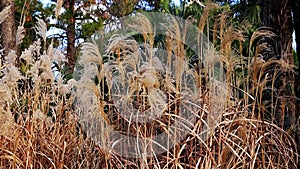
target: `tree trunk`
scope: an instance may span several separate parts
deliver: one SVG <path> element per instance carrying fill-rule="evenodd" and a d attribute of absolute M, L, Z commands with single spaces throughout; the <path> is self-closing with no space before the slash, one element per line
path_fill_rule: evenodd
<path fill-rule="evenodd" d="M 74 16 L 75 10 L 75 0 L 67 0 L 69 1 L 65 1 L 65 7 L 67 11 L 68 20 L 67 23 L 67 33 L 66 31 L 67 37 L 67 57 L 68 61 L 67 63 L 68 69 L 68 73 L 72 74 L 74 70 L 75 62 L 76 61 L 75 58 L 76 53 L 75 48 L 75 41 L 76 37 L 75 30 L 75 14 Z"/>
<path fill-rule="evenodd" d="M 299 120 L 300 112 L 300 100 L 299 102 L 300 94 L 300 9 L 300 0 L 294 0 L 292 5 L 293 9 L 293 14 L 294 28 L 296 40 L 296 52 L 298 57 L 297 57 L 298 64 L 297 62 L 298 68 L 296 73 L 295 84 L 295 89 L 296 97 L 298 98 L 296 101 L 296 119 L 297 117 L 299 118 L 295 120 Z M 299 125 L 296 129 L 296 143 L 298 146 L 298 153 L 300 150 L 300 127 Z M 300 162 L 299 164 L 299 169 L 300 167 Z"/>
<path fill-rule="evenodd" d="M 300 7 L 300 0 L 294 0 L 292 5 L 293 9 L 293 16 L 294 26 L 296 41 L 296 49 L 298 57 L 298 59 L 300 55 L 300 9 L 299 11 Z M 298 60 L 298 68 L 300 65 L 300 60 L 299 58 Z"/>
<path fill-rule="evenodd" d="M 277 125 L 283 128 L 287 129 L 295 124 L 295 98 L 293 90 L 294 90 L 294 77 L 292 65 L 294 65 L 294 61 L 292 51 L 292 35 L 293 31 L 292 14 L 292 5 L 290 0 L 260 0 L 261 12 L 261 16 L 262 26 L 266 27 L 276 34 L 276 38 L 265 37 L 261 40 L 260 44 L 265 44 L 268 48 L 262 51 L 261 53 L 265 61 L 272 60 L 279 60 L 284 62 L 286 64 L 277 64 L 275 63 L 267 69 L 267 70 L 271 76 L 271 80 L 275 79 L 274 87 L 275 87 L 274 91 L 272 95 L 274 101 L 271 106 L 271 111 L 275 121 Z M 294 133 L 290 134 L 294 137 Z"/>
<path fill-rule="evenodd" d="M 1 44 L 4 49 L 4 55 L 7 55 L 10 51 L 11 50 L 16 50 L 16 31 L 15 20 L 15 16 L 14 12 L 15 12 L 14 4 L 14 0 L 0 0 L 0 11 L 6 7 L 10 5 L 11 6 L 10 11 L 10 13 L 6 20 L 0 25 L 1 35 Z"/>

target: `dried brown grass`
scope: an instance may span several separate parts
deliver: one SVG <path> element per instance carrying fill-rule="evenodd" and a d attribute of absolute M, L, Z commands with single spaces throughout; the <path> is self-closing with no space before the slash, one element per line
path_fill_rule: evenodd
<path fill-rule="evenodd" d="M 182 82 L 178 75 L 188 70 L 184 66 L 175 68 L 174 84 L 169 74 L 162 75 L 157 72 L 161 69 L 155 56 L 153 36 L 151 24 L 145 21 L 146 17 L 142 16 L 144 25 L 137 24 L 135 28 L 143 35 L 145 53 L 149 52 L 151 58 L 148 64 L 138 67 L 137 62 L 140 57 L 136 41 L 130 37 L 114 36 L 110 41 L 106 54 L 118 56 L 117 60 L 106 62 L 103 54 L 94 43 L 87 43 L 83 45 L 83 56 L 79 62 L 83 68 L 80 80 L 70 80 L 65 84 L 59 76 L 56 80 L 50 66 L 52 62 L 63 61 L 62 54 L 50 46 L 46 53 L 46 47 L 41 48 L 40 41 L 35 42 L 28 50 L 23 52 L 21 56 L 25 61 L 23 69 L 14 67 L 15 60 L 11 58 L 3 65 L 2 70 L 3 77 L 0 82 L 0 168 L 7 168 L 297 168 L 298 158 L 295 141 L 288 132 L 279 127 L 271 120 L 264 118 L 265 108 L 262 100 L 262 91 L 272 79 L 267 78 L 262 72 L 271 64 L 276 64 L 286 71 L 292 70 L 292 66 L 280 61 L 273 61 L 258 63 L 258 56 L 254 54 L 254 61 L 246 60 L 230 47 L 234 40 L 243 43 L 244 37 L 241 30 L 225 24 L 226 12 L 223 12 L 219 26 L 215 26 L 214 32 L 219 32 L 219 38 L 214 37 L 215 41 L 220 41 L 221 54 L 209 49 L 207 53 L 214 56 L 208 68 L 212 70 L 214 61 L 223 62 L 227 71 L 225 80 L 227 84 L 217 90 L 225 90 L 226 95 L 214 96 L 216 88 L 211 88 L 215 85 L 211 79 L 206 86 L 196 85 L 204 90 L 196 91 L 195 99 L 201 101 L 201 106 L 193 112 L 198 119 L 187 130 L 187 135 L 179 142 L 170 147 L 166 147 L 167 151 L 150 157 L 134 158 L 127 158 L 115 153 L 111 147 L 117 144 L 116 140 L 110 140 L 108 131 L 103 130 L 108 124 L 128 135 L 151 136 L 169 129 L 174 122 L 173 118 L 177 116 L 176 105 L 180 100 Z M 121 100 L 140 99 L 136 104 L 141 109 L 150 105 L 158 108 L 162 103 L 167 105 L 164 115 L 152 123 L 138 124 L 135 120 L 123 118 L 115 108 L 111 93 L 112 87 L 118 80 L 126 82 L 128 76 L 124 70 L 130 66 L 137 72 L 134 79 L 127 81 L 131 86 L 131 91 L 119 95 Z M 179 56 L 176 61 L 185 64 L 181 59 L 185 57 L 182 32 L 181 28 L 176 25 L 176 20 L 172 20 L 171 25 L 168 29 L 170 35 L 165 42 L 168 57 L 175 53 Z M 211 113 L 222 115 L 213 128 L 213 134 L 203 137 L 203 129 Z M 85 130 L 82 121 L 87 120 L 91 126 L 98 124 L 94 127 L 99 130 L 100 143 Z M 90 96 L 95 98 L 99 101 L 93 105 L 83 100 L 79 100 L 71 93 L 76 85 L 77 94 Z M 213 72 L 202 70 L 191 74 L 198 79 L 203 72 L 208 80 L 214 76 Z M 239 77 L 233 70 L 240 66 L 241 60 L 245 62 L 241 70 L 247 69 L 248 74 Z M 217 98 L 225 109 L 211 109 Z M 251 39 L 251 46 L 254 39 L 266 32 L 256 32 Z M 75 103 L 85 104 L 78 114 Z M 203 18 L 199 25 L 202 32 L 207 18 Z M 97 86 L 89 77 L 98 77 L 100 82 Z M 174 70 L 169 59 L 166 71 Z M 45 50 L 44 54 L 34 58 L 32 53 L 44 53 L 39 50 Z M 238 89 L 238 93 L 243 93 L 243 97 L 238 97 L 232 89 Z M 45 39 L 42 29 L 37 33 Z M 119 70 L 119 74 L 113 74 L 115 69 Z M 109 88 L 104 89 L 104 80 Z M 221 66 L 219 76 L 224 73 Z M 93 119 L 104 119 L 99 123 Z M 153 81 L 158 83 L 149 85 Z M 252 64 L 256 66 L 247 66 Z"/>

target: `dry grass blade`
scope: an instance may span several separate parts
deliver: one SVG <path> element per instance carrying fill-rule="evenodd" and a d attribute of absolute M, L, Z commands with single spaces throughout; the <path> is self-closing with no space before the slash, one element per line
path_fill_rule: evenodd
<path fill-rule="evenodd" d="M 204 10 L 199 22 L 198 27 L 199 31 L 202 32 L 203 32 L 205 26 L 211 11 L 218 8 L 219 6 L 219 5 L 214 3 L 208 2 L 204 8 Z"/>
<path fill-rule="evenodd" d="M 57 3 L 55 13 L 56 18 L 57 20 L 60 14 L 61 9 L 63 5 L 64 0 L 57 0 Z"/>
<path fill-rule="evenodd" d="M 261 30 L 255 31 L 252 35 L 250 40 L 249 49 L 251 49 L 252 46 L 255 41 L 256 40 L 257 40 L 262 37 L 266 37 L 271 38 L 277 36 L 276 34 L 269 30 L 263 29 Z M 252 50 L 248 50 L 250 51 Z"/>

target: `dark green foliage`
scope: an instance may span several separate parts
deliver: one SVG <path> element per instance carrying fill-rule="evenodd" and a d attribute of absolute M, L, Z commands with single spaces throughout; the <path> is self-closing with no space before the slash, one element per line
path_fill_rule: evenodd
<path fill-rule="evenodd" d="M 52 15 L 53 10 L 55 9 L 55 5 L 54 4 L 45 6 L 44 8 L 43 4 L 39 1 L 35 0 L 30 3 L 29 2 L 29 1 L 19 0 L 15 0 L 15 13 L 17 26 L 24 26 L 26 32 L 19 50 L 22 51 L 30 46 L 38 38 L 35 32 L 34 27 L 36 25 L 37 21 L 36 17 L 42 19 L 47 23 L 49 29 L 50 25 L 50 19 Z"/>

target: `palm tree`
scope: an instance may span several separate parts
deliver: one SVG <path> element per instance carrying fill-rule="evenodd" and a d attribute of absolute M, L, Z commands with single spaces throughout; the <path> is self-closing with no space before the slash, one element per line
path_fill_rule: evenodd
<path fill-rule="evenodd" d="M 279 126 L 289 128 L 293 123 L 289 124 L 285 123 L 284 119 L 290 119 L 295 122 L 295 104 L 294 83 L 294 76 L 293 72 L 294 59 L 292 53 L 292 38 L 293 28 L 292 1 L 288 0 L 241 0 L 237 1 L 219 0 L 215 0 L 221 4 L 226 3 L 230 4 L 233 12 L 231 16 L 240 22 L 247 20 L 254 26 L 252 27 L 262 31 L 267 31 L 276 35 L 272 38 L 270 34 L 261 38 L 257 45 L 261 47 L 265 46 L 264 50 L 259 51 L 258 55 L 262 56 L 264 61 L 282 61 L 280 62 L 290 66 L 285 67 L 281 64 L 272 64 L 266 69 L 264 74 L 269 74 L 270 82 L 269 87 L 275 86 L 272 98 L 276 100 L 268 107 L 270 107 L 269 111 L 275 115 L 275 119 L 274 119 Z M 297 29 L 297 14 L 299 15 L 295 4 L 295 12 L 294 16 L 295 20 L 295 29 Z M 269 102 L 272 97 L 262 98 Z M 272 79 L 275 82 L 272 84 Z M 277 75 L 273 74 L 277 72 Z M 299 37 L 298 41 L 300 41 Z"/>
<path fill-rule="evenodd" d="M 291 1 L 287 0 L 262 0 L 258 3 L 260 3 L 261 11 L 260 13 L 262 26 L 274 33 L 277 37 L 263 37 L 259 43 L 259 45 L 263 45 L 267 47 L 260 52 L 260 53 L 265 61 L 272 60 L 279 60 L 283 64 L 272 64 L 268 69 L 272 71 L 273 77 L 269 77 L 275 82 L 272 85 L 274 86 L 273 99 L 276 100 L 272 106 L 274 106 L 273 112 L 275 116 L 275 120 L 278 125 L 283 128 L 290 128 L 295 122 L 295 96 L 293 91 L 294 89 L 294 75 L 292 67 L 294 64 L 294 60 L 292 52 L 292 35 L 293 31 L 292 12 L 292 6 Z"/>

